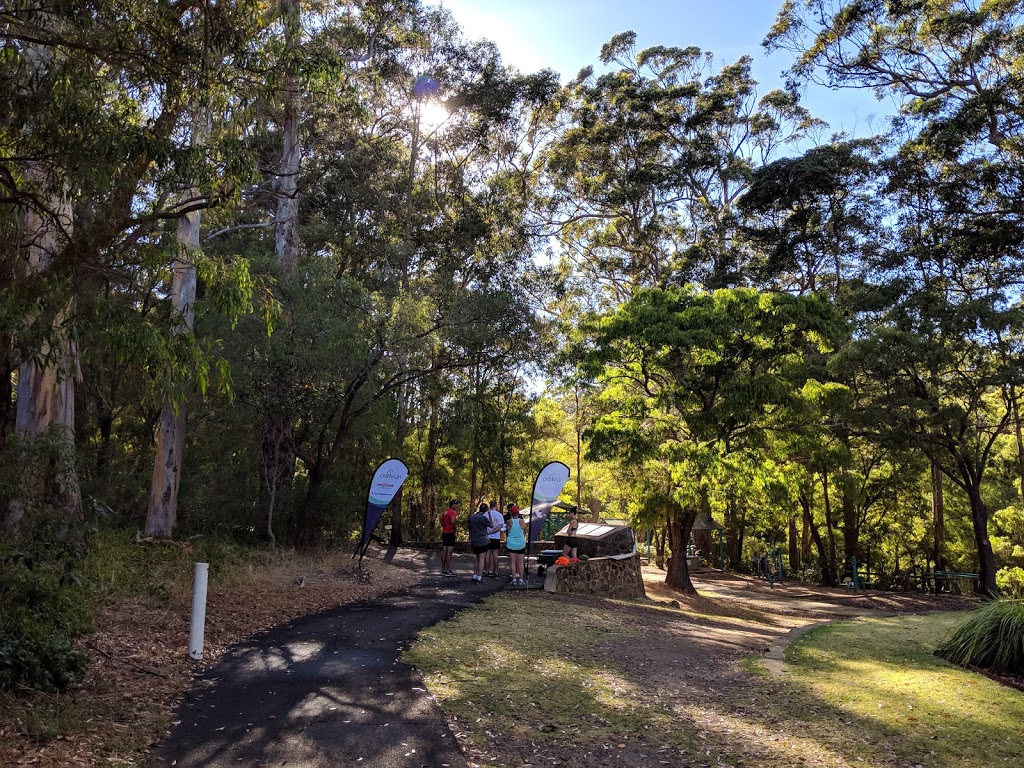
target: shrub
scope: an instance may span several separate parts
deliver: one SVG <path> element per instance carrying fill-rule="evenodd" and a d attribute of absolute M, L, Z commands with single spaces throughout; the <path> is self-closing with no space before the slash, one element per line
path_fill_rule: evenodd
<path fill-rule="evenodd" d="M 86 670 L 86 656 L 74 650 L 68 638 L 45 634 L 37 626 L 30 628 L 23 626 L 15 629 L 0 626 L 0 689 L 13 690 L 24 687 L 47 691 L 64 691 L 78 682 Z"/>
<path fill-rule="evenodd" d="M 73 639 L 91 628 L 92 602 L 88 587 L 82 583 L 80 567 L 88 548 L 88 540 L 96 529 L 92 521 L 69 522 L 51 508 L 45 506 L 35 510 L 23 520 L 21 536 L 0 542 L 0 689 L 15 690 L 24 687 L 49 691 L 63 691 L 80 679 L 85 668 L 85 657 L 72 649 Z M 87 501 L 86 508 L 91 517 L 96 517 L 99 510 Z"/>
<path fill-rule="evenodd" d="M 1015 598 L 1024 598 L 1024 568 L 1016 567 L 1007 567 L 999 570 L 996 575 L 996 583 L 1000 593 L 1008 597 Z"/>
<path fill-rule="evenodd" d="M 1024 602 L 1011 600 L 996 600 L 974 612 L 940 645 L 935 654 L 953 663 L 963 666 L 971 665 L 997 673 L 1024 675 Z"/>
<path fill-rule="evenodd" d="M 56 556 L 49 556 L 34 542 L 27 542 L 0 552 L 0 689 L 13 690 L 24 687 L 49 691 L 62 691 L 77 682 L 84 670 L 86 658 L 72 649 L 71 639 L 89 627 L 89 604 L 87 595 L 72 569 L 67 553 L 59 547 L 51 547 Z"/>

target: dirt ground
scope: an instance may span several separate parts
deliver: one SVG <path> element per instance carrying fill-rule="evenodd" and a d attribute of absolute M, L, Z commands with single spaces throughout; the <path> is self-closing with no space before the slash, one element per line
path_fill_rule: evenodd
<path fill-rule="evenodd" d="M 290 619 L 319 612 L 338 605 L 399 590 L 419 580 L 418 573 L 376 561 L 359 572 L 346 554 L 311 563 L 266 567 L 231 585 L 210 584 L 203 660 L 194 662 L 188 655 L 191 601 L 173 598 L 170 604 L 154 599 L 117 600 L 102 606 L 95 633 L 81 638 L 78 646 L 89 658 L 87 679 L 75 690 L 65 695 L 31 693 L 21 697 L 0 693 L 0 766 L 53 766 L 140 765 L 149 746 L 167 734 L 174 708 L 198 674 L 215 664 L 232 644 Z"/>

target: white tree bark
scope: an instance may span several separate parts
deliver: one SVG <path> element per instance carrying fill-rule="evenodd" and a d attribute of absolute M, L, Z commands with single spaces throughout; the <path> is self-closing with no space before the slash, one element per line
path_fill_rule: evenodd
<path fill-rule="evenodd" d="M 298 187 L 301 170 L 300 120 L 301 116 L 301 82 L 293 64 L 300 41 L 301 29 L 301 0 L 281 0 L 281 10 L 285 32 L 285 54 L 288 70 L 283 87 L 282 152 L 275 187 L 276 196 L 275 229 L 275 255 L 278 263 L 287 273 L 297 265 L 300 250 L 299 229 L 298 225 L 299 199 Z"/>
<path fill-rule="evenodd" d="M 171 538 L 176 522 L 187 412 L 187 405 L 183 402 L 178 404 L 166 403 L 162 406 L 156 439 L 156 451 L 145 528 L 146 535 L 161 538 Z M 194 259 L 199 250 L 201 211 L 195 210 L 180 216 L 177 228 L 177 249 L 172 266 L 172 299 L 175 316 L 174 335 L 193 333 L 197 279 Z M 182 195 L 182 201 L 194 200 L 199 192 L 191 188 Z"/>
<path fill-rule="evenodd" d="M 22 482 L 20 493 L 9 505 L 5 522 L 10 531 L 17 532 L 25 515 L 48 499 L 63 517 L 73 521 L 81 516 L 82 507 L 75 455 L 74 421 L 75 417 L 75 384 L 81 379 L 77 346 L 68 331 L 74 308 L 70 301 L 49 321 L 50 325 L 38 348 L 27 353 L 19 368 L 15 428 L 21 444 Z M 55 257 L 66 245 L 72 231 L 72 207 L 65 194 L 53 191 L 49 174 L 34 163 L 25 173 L 29 184 L 46 202 L 44 210 L 29 209 L 24 220 L 29 273 L 43 273 L 51 268 Z M 29 322 L 47 322 L 39 317 Z"/>

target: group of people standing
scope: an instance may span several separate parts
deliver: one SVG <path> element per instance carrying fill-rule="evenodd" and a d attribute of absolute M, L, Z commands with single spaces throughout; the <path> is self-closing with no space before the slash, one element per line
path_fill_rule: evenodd
<path fill-rule="evenodd" d="M 489 505 L 481 502 L 477 511 L 469 517 L 469 536 L 471 549 L 476 557 L 472 578 L 473 582 L 482 582 L 484 578 L 499 578 L 498 567 L 498 553 L 501 547 L 501 535 L 505 532 L 505 547 L 509 557 L 511 586 L 525 586 L 525 562 L 528 525 L 517 504 L 507 503 L 505 515 L 499 511 L 497 501 L 492 500 Z M 458 517 L 459 499 L 452 499 L 441 518 L 442 538 L 442 576 L 451 577 L 456 576 L 450 568 L 456 540 L 456 522 Z M 570 514 L 570 532 L 573 553 L 575 557 L 575 529 L 578 524 L 574 509 Z"/>

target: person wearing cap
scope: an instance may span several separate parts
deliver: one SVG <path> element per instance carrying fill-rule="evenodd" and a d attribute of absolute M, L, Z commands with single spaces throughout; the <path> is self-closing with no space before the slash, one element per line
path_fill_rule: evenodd
<path fill-rule="evenodd" d="M 442 576 L 451 577 L 455 575 L 451 569 L 451 565 L 456 539 L 455 527 L 458 511 L 459 499 L 450 499 L 448 507 L 441 517 L 442 545 Z"/>
<path fill-rule="evenodd" d="M 521 516 L 519 507 L 511 503 L 506 506 L 510 515 L 506 526 L 507 530 L 506 546 L 509 556 L 512 581 L 512 586 L 525 586 L 524 574 L 526 543 L 526 524 Z"/>

